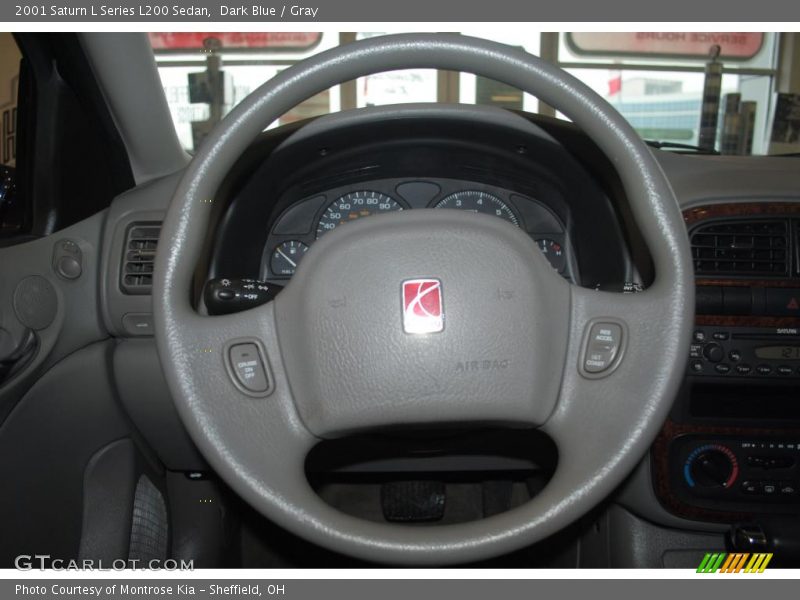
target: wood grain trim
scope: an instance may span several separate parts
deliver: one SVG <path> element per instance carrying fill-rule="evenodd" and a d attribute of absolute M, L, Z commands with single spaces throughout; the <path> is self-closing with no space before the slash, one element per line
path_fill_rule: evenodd
<path fill-rule="evenodd" d="M 746 437 L 777 438 L 800 435 L 800 428 L 780 428 L 738 427 L 688 424 L 678 423 L 668 420 L 662 428 L 652 447 L 653 486 L 657 497 L 664 507 L 674 515 L 693 520 L 724 523 L 732 523 L 752 519 L 753 513 L 709 509 L 690 505 L 682 500 L 671 490 L 669 472 L 669 447 L 674 439 L 684 434 L 694 434 L 712 437 L 716 435 L 729 435 Z"/>
<path fill-rule="evenodd" d="M 796 278 L 768 279 L 763 280 L 745 279 L 717 279 L 697 278 L 695 282 L 697 286 L 745 287 L 769 287 L 774 288 L 778 287 L 795 288 L 800 288 L 800 279 Z"/>
<path fill-rule="evenodd" d="M 735 218 L 745 216 L 787 216 L 800 215 L 800 202 L 774 202 L 767 201 L 758 203 L 725 203 L 699 206 L 683 211 L 684 220 L 688 226 L 709 219 L 728 218 Z"/>
<path fill-rule="evenodd" d="M 773 328 L 800 328 L 800 318 L 792 317 L 781 317 L 751 316 L 697 315 L 695 318 L 695 325 L 700 326 L 732 327 Z"/>

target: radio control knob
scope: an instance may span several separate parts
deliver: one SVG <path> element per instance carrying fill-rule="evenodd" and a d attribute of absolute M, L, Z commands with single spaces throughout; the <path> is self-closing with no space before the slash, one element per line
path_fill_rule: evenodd
<path fill-rule="evenodd" d="M 708 361 L 715 363 L 717 363 L 723 360 L 725 356 L 725 353 L 721 345 L 715 343 L 711 343 L 706 345 L 703 349 L 703 354 Z"/>

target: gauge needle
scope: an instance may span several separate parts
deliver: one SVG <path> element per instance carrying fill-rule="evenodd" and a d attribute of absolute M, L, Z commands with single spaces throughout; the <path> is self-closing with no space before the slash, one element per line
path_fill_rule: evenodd
<path fill-rule="evenodd" d="M 297 264 L 283 252 L 279 249 L 277 249 L 277 253 L 281 255 L 291 266 L 296 268 Z"/>

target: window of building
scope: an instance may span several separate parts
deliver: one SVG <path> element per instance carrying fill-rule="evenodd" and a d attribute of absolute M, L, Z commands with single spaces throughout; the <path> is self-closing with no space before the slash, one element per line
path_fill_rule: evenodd
<path fill-rule="evenodd" d="M 21 54 L 11 33 L 3 32 L 0 36 L 0 237 L 16 234 L 22 224 L 23 217 L 16 193 L 17 123 L 17 102 Z"/>
<path fill-rule="evenodd" d="M 709 145 L 707 132 L 701 140 L 701 118 L 706 71 L 712 46 L 719 46 L 718 66 L 711 68 L 720 71 L 716 134 L 711 143 L 716 150 L 760 154 L 768 152 L 777 68 L 778 33 L 712 33 L 694 32 L 552 33 L 533 31 L 519 33 L 468 31 L 470 35 L 496 40 L 551 60 L 586 83 L 619 110 L 645 139 L 676 145 Z M 325 49 L 382 34 L 373 32 L 352 33 L 150 34 L 161 76 L 181 141 L 190 151 L 213 124 L 251 91 L 289 65 Z M 536 98 L 507 85 L 472 74 L 418 69 L 370 75 L 321 93 L 283 116 L 275 125 L 343 109 L 406 102 L 446 102 L 477 103 L 562 117 Z M 208 84 L 213 55 L 223 76 L 213 87 Z M 743 142 L 725 145 L 723 137 L 735 130 Z"/>

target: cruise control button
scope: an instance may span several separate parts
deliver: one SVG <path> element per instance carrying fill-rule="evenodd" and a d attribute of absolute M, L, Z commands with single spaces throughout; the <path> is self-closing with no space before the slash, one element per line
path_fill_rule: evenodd
<path fill-rule="evenodd" d="M 233 374 L 239 385 L 246 390 L 253 393 L 263 393 L 267 391 L 269 387 L 269 380 L 257 346 L 253 343 L 242 343 L 233 345 L 229 350 L 229 359 Z"/>
<path fill-rule="evenodd" d="M 588 373 L 600 373 L 606 370 L 612 365 L 618 354 L 622 341 L 622 327 L 615 323 L 594 323 L 590 329 L 584 361 L 584 370 Z"/>

